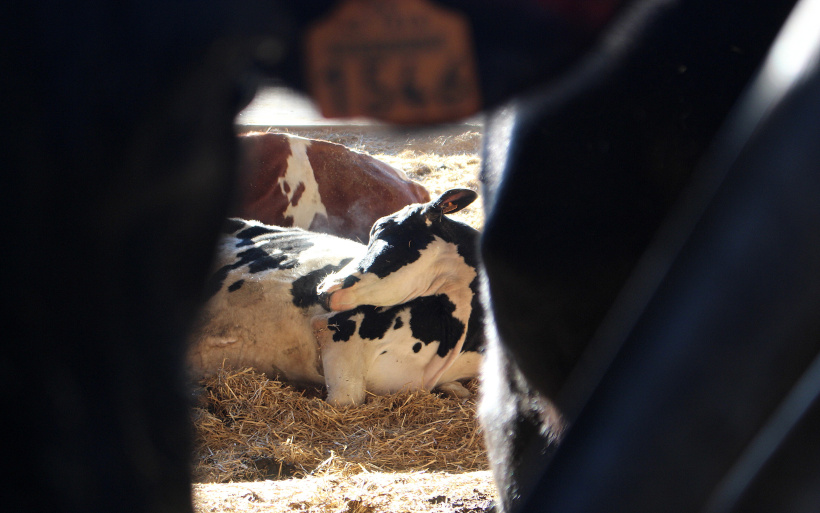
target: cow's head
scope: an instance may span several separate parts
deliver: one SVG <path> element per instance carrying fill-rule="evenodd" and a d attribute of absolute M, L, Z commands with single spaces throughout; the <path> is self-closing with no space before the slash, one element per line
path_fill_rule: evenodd
<path fill-rule="evenodd" d="M 456 317 L 463 318 L 463 312 L 468 318 L 473 294 L 471 287 L 476 277 L 476 248 L 478 231 L 464 224 L 450 219 L 446 215 L 459 211 L 474 201 L 478 195 L 469 189 L 451 189 L 428 203 L 411 205 L 391 215 L 379 219 L 373 226 L 366 252 L 362 258 L 355 260 L 339 271 L 326 277 L 317 290 L 324 297 L 329 310 L 344 311 L 363 305 L 389 306 L 401 304 L 418 297 L 445 294 L 457 305 Z"/>

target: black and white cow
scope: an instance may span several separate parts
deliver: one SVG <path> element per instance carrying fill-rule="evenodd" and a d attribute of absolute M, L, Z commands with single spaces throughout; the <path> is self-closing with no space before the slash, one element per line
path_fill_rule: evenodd
<path fill-rule="evenodd" d="M 380 395 L 402 390 L 423 389 L 430 390 L 435 388 L 459 397 L 467 397 L 471 394 L 458 381 L 477 376 L 483 359 L 483 332 L 468 333 L 466 341 L 459 352 L 455 351 L 465 326 L 453 314 L 455 306 L 444 294 L 417 298 L 403 304 L 391 307 L 380 307 L 365 305 L 347 311 L 316 316 L 311 322 L 320 347 L 329 402 L 340 404 L 362 404 L 367 391 Z"/>
<path fill-rule="evenodd" d="M 316 287 L 324 277 L 365 256 L 365 246 L 350 240 L 294 228 L 283 228 L 235 218 L 226 222 L 217 255 L 216 268 L 208 284 L 209 299 L 193 334 L 188 357 L 191 377 L 197 378 L 213 374 L 223 365 L 234 368 L 251 367 L 269 375 L 296 382 L 328 385 L 328 401 L 337 404 L 356 404 L 364 401 L 366 391 L 381 394 L 407 389 L 432 389 L 440 386 L 458 392 L 463 391 L 453 381 L 477 376 L 481 357 L 477 350 L 482 333 L 480 329 L 464 344 L 466 325 L 455 316 L 455 305 L 443 294 L 387 307 L 364 306 L 348 312 L 327 313 Z"/>
<path fill-rule="evenodd" d="M 452 333 L 453 349 L 446 353 L 439 351 L 425 368 L 421 381 L 426 389 L 439 381 L 454 364 L 457 357 L 467 348 L 475 350 L 483 337 L 483 310 L 478 293 L 479 275 L 477 267 L 477 230 L 446 216 L 460 210 L 476 199 L 477 193 L 467 189 L 451 189 L 429 203 L 408 206 L 393 215 L 382 218 L 374 224 L 365 254 L 338 271 L 326 277 L 319 286 L 319 292 L 324 295 L 331 310 L 341 311 L 368 305 L 384 307 L 407 302 L 417 298 L 438 298 L 444 304 L 436 307 L 452 312 L 453 322 L 444 329 Z"/>

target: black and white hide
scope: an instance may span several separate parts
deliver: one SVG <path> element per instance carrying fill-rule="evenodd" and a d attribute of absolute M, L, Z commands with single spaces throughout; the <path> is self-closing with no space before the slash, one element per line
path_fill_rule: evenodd
<path fill-rule="evenodd" d="M 464 393 L 453 381 L 477 376 L 481 357 L 475 348 L 456 350 L 465 335 L 465 325 L 454 316 L 455 305 L 443 295 L 382 307 L 364 306 L 342 313 L 328 312 L 316 288 L 323 278 L 364 257 L 366 246 L 349 240 L 293 228 L 282 228 L 239 219 L 229 219 L 220 243 L 215 270 L 208 284 L 209 298 L 192 337 L 188 357 L 191 378 L 199 378 L 213 374 L 222 366 L 237 368 L 249 367 L 288 381 L 328 385 L 328 401 L 337 404 L 363 403 L 367 391 L 378 394 L 421 388 L 430 390 L 446 383 L 449 390 Z"/>
<path fill-rule="evenodd" d="M 319 287 L 319 292 L 324 295 L 331 310 L 342 311 L 368 305 L 387 307 L 417 299 L 416 305 L 425 305 L 433 300 L 453 317 L 446 328 L 452 342 L 445 352 L 441 346 L 420 377 L 423 388 L 429 388 L 448 376 L 447 372 L 465 352 L 474 352 L 483 348 L 483 309 L 477 293 L 479 280 L 477 268 L 477 230 L 446 216 L 468 206 L 478 196 L 474 191 L 463 189 L 452 189 L 426 204 L 411 205 L 390 216 L 386 216 L 374 224 L 366 252 L 343 268 L 325 278 Z"/>

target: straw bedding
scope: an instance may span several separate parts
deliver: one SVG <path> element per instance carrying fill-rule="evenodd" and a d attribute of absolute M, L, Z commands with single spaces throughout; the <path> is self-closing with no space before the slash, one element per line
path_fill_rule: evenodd
<path fill-rule="evenodd" d="M 204 388 L 193 414 L 196 431 L 194 473 L 195 482 L 221 482 L 299 477 L 326 471 L 347 473 L 426 470 L 461 472 L 487 469 L 487 463 L 482 437 L 475 419 L 477 384 L 474 380 L 466 384 L 473 396 L 464 400 L 422 391 L 368 397 L 364 406 L 333 407 L 322 399 L 320 389 L 304 389 L 270 379 L 251 370 L 231 371 L 222 369 L 218 375 L 202 382 Z"/>
<path fill-rule="evenodd" d="M 347 476 L 329 473 L 298 479 L 220 484 L 198 484 L 194 486 L 195 510 L 199 513 L 213 512 L 230 513 L 302 513 L 491 513 L 497 496 L 488 470 L 458 474 L 435 472 L 384 473 L 363 473 Z"/>

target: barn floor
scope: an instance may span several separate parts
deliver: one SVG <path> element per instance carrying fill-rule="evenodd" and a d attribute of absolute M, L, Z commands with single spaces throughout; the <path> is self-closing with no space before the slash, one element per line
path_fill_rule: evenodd
<path fill-rule="evenodd" d="M 359 469 L 348 467 L 343 470 L 315 471 L 307 477 L 276 480 L 222 483 L 199 483 L 194 485 L 194 504 L 197 512 L 287 512 L 390 513 L 409 512 L 478 513 L 489 511 L 496 492 L 488 470 L 457 473 L 425 471 L 423 463 L 416 471 L 374 472 L 361 465 Z M 409 177 L 422 183 L 433 196 L 455 186 L 479 190 L 477 175 L 480 161 L 481 124 L 475 120 L 459 125 L 451 125 L 427 131 L 391 130 L 362 121 L 333 124 L 319 118 L 308 103 L 285 92 L 265 90 L 237 119 L 238 131 L 277 131 L 336 142 L 356 150 L 368 153 L 405 171 Z M 479 229 L 484 224 L 480 198 L 474 205 L 453 216 Z"/>
<path fill-rule="evenodd" d="M 198 513 L 215 512 L 232 512 L 247 513 L 258 512 L 275 513 L 318 512 L 362 513 L 413 512 L 448 513 L 482 513 L 490 511 L 496 492 L 488 470 L 458 474 L 435 472 L 361 473 L 353 475 L 333 474 L 277 481 L 266 481 L 220 484 L 194 484 L 195 507 Z"/>

